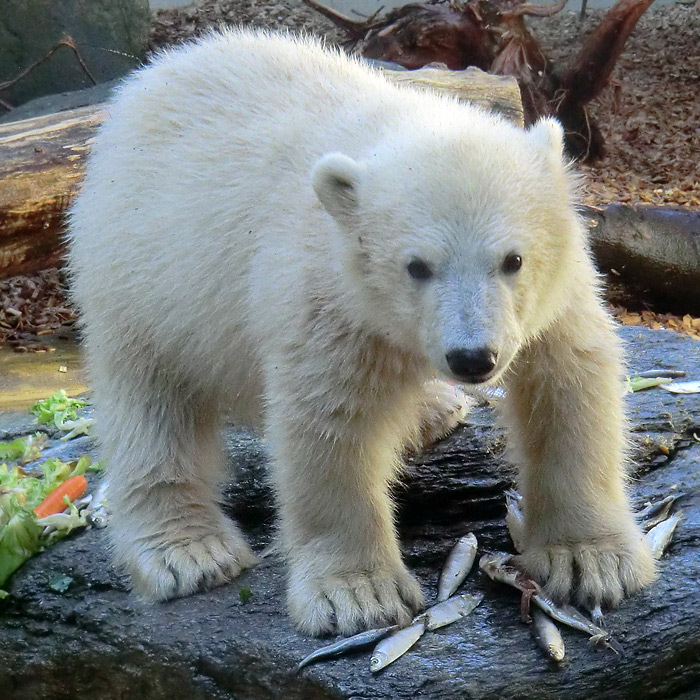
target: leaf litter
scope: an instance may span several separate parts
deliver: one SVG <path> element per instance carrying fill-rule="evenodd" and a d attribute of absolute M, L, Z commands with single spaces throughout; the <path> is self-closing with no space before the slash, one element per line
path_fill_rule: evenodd
<path fill-rule="evenodd" d="M 697 174 L 700 133 L 697 120 L 700 113 L 700 14 L 694 5 L 653 5 L 640 19 L 614 70 L 610 84 L 590 107 L 605 136 L 607 156 L 592 165 L 580 166 L 584 182 L 583 202 L 599 207 L 612 202 L 683 206 L 700 210 L 700 179 Z M 212 28 L 240 25 L 307 32 L 339 45 L 344 35 L 327 19 L 296 0 L 204 0 L 191 7 L 152 11 L 150 51 L 193 38 Z M 9 345 L 19 352 L 52 350 L 40 337 L 72 324 L 77 316 L 67 300 L 61 273 L 56 269 L 0 281 L 0 345 Z M 579 21 L 578 6 L 569 8 L 551 17 L 526 19 L 530 28 L 544 50 L 561 69 L 567 66 L 573 55 L 572 46 L 580 46 L 584 38 L 599 24 L 604 10 L 589 10 L 583 23 Z M 612 312 L 623 325 L 636 325 L 679 332 L 700 340 L 700 318 L 612 307 Z"/>

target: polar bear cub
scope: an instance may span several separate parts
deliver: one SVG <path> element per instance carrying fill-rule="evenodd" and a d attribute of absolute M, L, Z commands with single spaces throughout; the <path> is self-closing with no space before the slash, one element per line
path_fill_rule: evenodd
<path fill-rule="evenodd" d="M 71 209 L 70 266 L 75 299 L 81 308 L 101 444 L 109 461 L 112 544 L 117 561 L 127 567 L 137 590 L 162 600 L 225 583 L 257 561 L 235 525 L 220 511 L 217 501 L 223 461 L 219 432 L 223 415 L 265 430 L 289 570 L 288 603 L 293 620 L 304 633 L 350 632 L 391 622 L 406 623 L 423 604 L 421 589 L 402 561 L 388 491 L 405 448 L 453 430 L 461 415 L 463 395 L 447 383 L 501 383 L 508 388 L 505 413 L 520 471 L 526 522 L 523 564 L 556 597 L 612 605 L 651 581 L 655 567 L 625 496 L 620 347 L 604 309 L 562 154 L 562 130 L 552 119 L 523 130 L 483 111 L 427 92 L 391 85 L 377 72 L 312 40 L 235 30 L 163 54 L 121 86 L 92 148 L 82 192 Z"/>

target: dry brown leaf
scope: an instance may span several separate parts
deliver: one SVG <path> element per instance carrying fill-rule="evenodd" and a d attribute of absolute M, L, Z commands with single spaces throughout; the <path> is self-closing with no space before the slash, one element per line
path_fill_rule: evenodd
<path fill-rule="evenodd" d="M 645 326 L 657 330 L 665 329 L 682 333 L 700 341 L 700 318 L 695 318 L 689 315 L 681 317 L 670 314 L 665 314 L 657 313 L 647 310 L 641 311 L 640 313 L 632 312 L 622 307 L 611 307 L 612 313 L 622 325 L 629 326 Z"/>

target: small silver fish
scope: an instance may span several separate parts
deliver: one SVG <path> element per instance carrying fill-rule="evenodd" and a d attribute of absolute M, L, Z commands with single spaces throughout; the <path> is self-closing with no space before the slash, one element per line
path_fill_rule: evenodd
<path fill-rule="evenodd" d="M 108 526 L 109 520 L 109 516 L 106 510 L 100 509 L 101 510 L 90 511 L 87 517 L 87 520 L 90 525 L 96 529 L 102 529 Z"/>
<path fill-rule="evenodd" d="M 368 645 L 379 641 L 399 629 L 398 625 L 385 627 L 366 631 L 347 638 L 342 639 L 336 642 L 318 649 L 307 656 L 300 662 L 296 668 L 297 673 L 306 666 L 321 660 L 338 657 Z"/>
<path fill-rule="evenodd" d="M 524 586 L 522 582 L 526 581 L 524 575 L 513 566 L 507 565 L 514 555 L 504 552 L 493 552 L 488 554 L 484 554 L 479 561 L 479 568 L 487 574 L 492 580 L 510 585 L 522 591 Z"/>
<path fill-rule="evenodd" d="M 536 609 L 532 611 L 532 622 L 531 629 L 534 637 L 538 644 L 545 652 L 550 659 L 558 663 L 562 662 L 565 657 L 565 645 L 558 628 L 549 616 L 540 610 Z"/>
<path fill-rule="evenodd" d="M 662 556 L 669 544 L 676 528 L 682 517 L 682 511 L 678 511 L 651 529 L 645 536 L 651 548 L 654 557 L 658 559 Z"/>
<path fill-rule="evenodd" d="M 661 500 L 655 501 L 647 501 L 642 509 L 636 513 L 637 520 L 644 521 L 650 519 L 663 509 L 665 509 L 672 504 L 680 497 L 680 494 L 676 495 L 670 495 Z"/>
<path fill-rule="evenodd" d="M 399 658 L 411 648 L 420 638 L 426 630 L 426 622 L 422 620 L 412 624 L 408 627 L 399 630 L 382 640 L 375 648 L 370 660 L 370 671 L 374 673 L 381 670 Z"/>
<path fill-rule="evenodd" d="M 663 385 L 662 388 L 670 392 L 683 394 L 700 393 L 700 380 L 694 380 L 696 381 L 680 382 L 675 382 Z"/>
<path fill-rule="evenodd" d="M 526 595 L 529 599 L 552 618 L 568 626 L 588 634 L 596 643 L 607 647 L 621 655 L 622 647 L 604 630 L 585 617 L 571 605 L 563 605 L 559 606 L 547 596 L 537 582 L 529 578 L 518 569 L 509 563 L 513 555 L 501 552 L 490 554 L 482 556 L 478 566 L 493 580 L 504 583 L 516 588 Z"/>
<path fill-rule="evenodd" d="M 679 370 L 659 369 L 661 370 L 648 370 L 637 373 L 635 376 L 646 378 L 669 378 L 673 379 L 685 377 L 686 375 L 685 371 Z"/>
<path fill-rule="evenodd" d="M 555 620 L 584 633 L 590 635 L 590 641 L 596 645 L 611 649 L 620 656 L 623 652 L 621 645 L 606 631 L 584 616 L 574 607 L 567 604 L 558 606 L 550 599 L 542 593 L 536 593 L 532 598 L 534 603 Z"/>
<path fill-rule="evenodd" d="M 522 553 L 524 546 L 524 535 L 525 525 L 524 516 L 521 509 L 522 497 L 520 494 L 512 490 L 505 491 L 506 501 L 506 507 L 507 507 L 505 520 L 510 536 L 517 551 Z"/>
<path fill-rule="evenodd" d="M 445 601 L 458 589 L 471 570 L 476 556 L 478 541 L 472 532 L 460 538 L 449 554 L 439 579 L 437 600 L 440 602 Z"/>
<path fill-rule="evenodd" d="M 414 619 L 413 623 L 424 621 L 426 631 L 433 631 L 450 624 L 468 615 L 483 601 L 483 594 L 462 594 L 438 603 L 425 611 Z"/>
<path fill-rule="evenodd" d="M 73 505 L 80 511 L 89 506 L 93 498 L 93 494 L 87 494 L 81 498 L 73 501 Z"/>
<path fill-rule="evenodd" d="M 672 505 L 684 494 L 670 495 L 660 501 L 648 505 L 637 515 L 641 520 L 642 527 L 647 531 L 651 529 L 668 518 Z"/>
<path fill-rule="evenodd" d="M 91 502 L 86 510 L 87 520 L 89 524 L 98 529 L 105 528 L 108 524 L 110 516 L 107 504 L 107 499 L 108 483 L 107 478 L 103 477 L 97 489 Z"/>

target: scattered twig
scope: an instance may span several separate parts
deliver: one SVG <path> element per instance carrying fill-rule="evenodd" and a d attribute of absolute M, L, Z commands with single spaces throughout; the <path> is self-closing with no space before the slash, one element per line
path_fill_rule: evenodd
<path fill-rule="evenodd" d="M 64 46 L 69 47 L 74 53 L 82 69 L 95 86 L 97 82 L 82 57 L 72 37 L 68 35 L 65 35 L 41 57 L 24 69 L 19 72 L 15 77 L 7 81 L 0 83 L 0 91 L 9 89 L 28 75 L 36 68 L 45 62 L 59 49 Z M 7 107 L 6 102 L 1 105 Z"/>
<path fill-rule="evenodd" d="M 501 12 L 502 16 L 507 17 L 532 16 L 545 17 L 551 16 L 561 11 L 567 3 L 567 0 L 559 0 L 553 4 L 537 4 L 523 3 L 512 10 Z"/>
<path fill-rule="evenodd" d="M 362 18 L 365 23 L 369 24 L 373 23 L 376 18 L 384 11 L 385 6 L 381 5 L 375 12 L 370 15 L 365 14 L 353 9 L 352 13 Z"/>
<path fill-rule="evenodd" d="M 335 24 L 349 32 L 354 37 L 359 38 L 369 28 L 370 24 L 376 17 L 379 11 L 362 21 L 356 21 L 328 7 L 313 0 L 303 0 L 304 3 L 324 16 L 331 20 Z"/>

